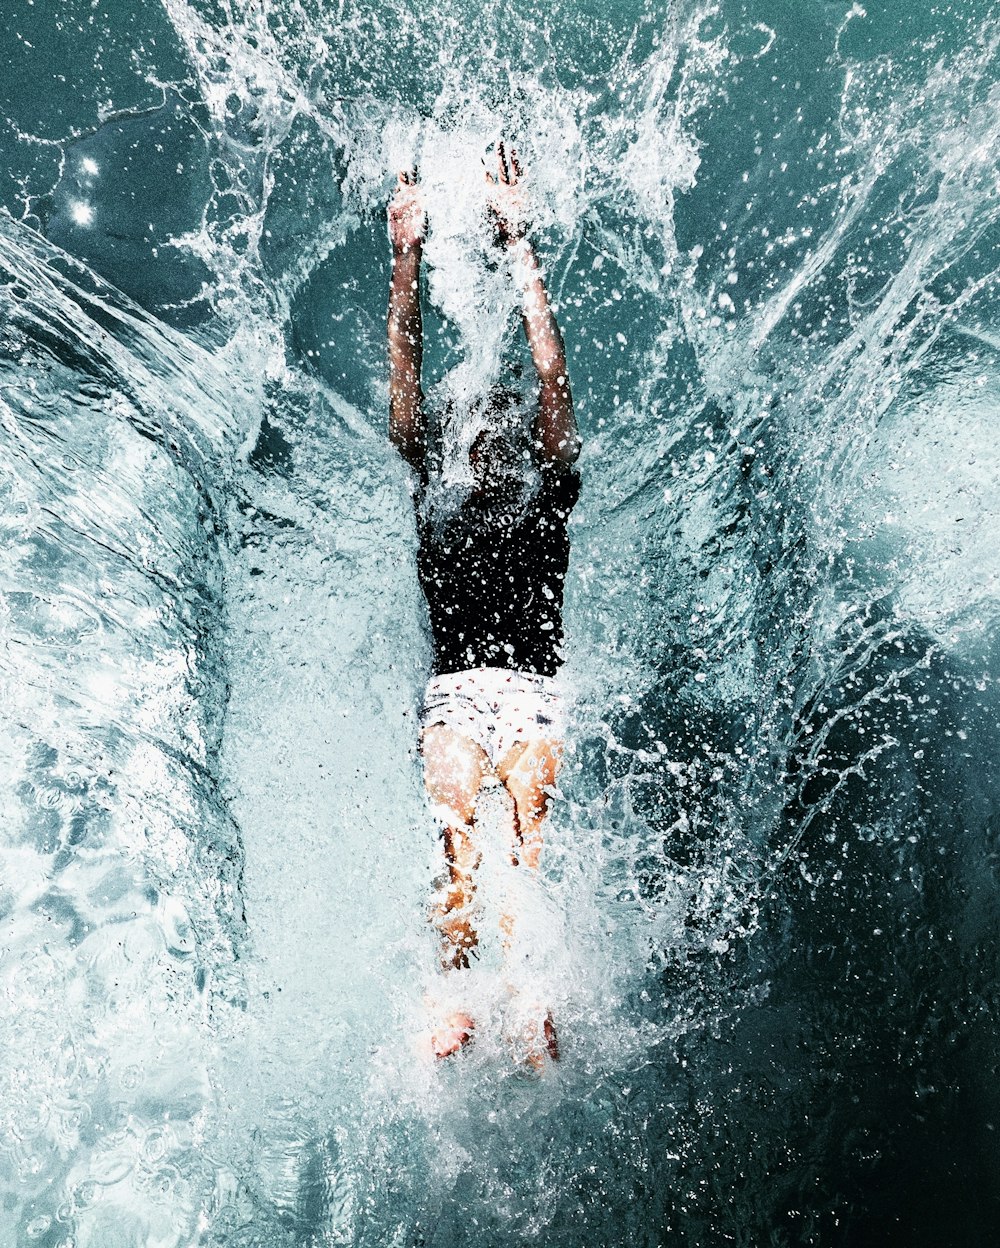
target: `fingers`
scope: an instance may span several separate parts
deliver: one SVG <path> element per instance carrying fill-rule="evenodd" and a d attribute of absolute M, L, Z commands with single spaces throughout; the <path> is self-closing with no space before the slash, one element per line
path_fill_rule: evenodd
<path fill-rule="evenodd" d="M 522 176 L 522 168 L 515 149 L 504 140 L 500 140 L 497 145 L 497 156 L 498 176 L 493 178 L 488 175 L 491 181 L 498 182 L 511 186 L 516 185 Z"/>
<path fill-rule="evenodd" d="M 523 175 L 523 170 L 515 149 L 501 139 L 496 146 L 497 164 L 497 173 L 492 172 L 487 164 L 485 157 L 481 157 L 486 181 L 493 185 L 501 184 L 511 186 L 516 185 Z M 398 182 L 400 186 L 412 187 L 418 185 L 418 171 L 416 165 L 398 171 Z"/>
<path fill-rule="evenodd" d="M 511 180 L 504 142 L 501 140 L 498 145 L 498 154 L 500 177 L 504 183 L 509 185 Z"/>

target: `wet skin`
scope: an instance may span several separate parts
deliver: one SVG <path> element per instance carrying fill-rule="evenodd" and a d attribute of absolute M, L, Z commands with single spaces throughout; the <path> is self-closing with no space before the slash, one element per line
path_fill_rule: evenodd
<path fill-rule="evenodd" d="M 536 871 L 542 847 L 542 830 L 562 753 L 561 740 L 518 742 L 494 769 L 478 743 L 441 724 L 425 729 L 421 742 L 426 790 L 437 811 L 444 812 L 443 841 L 448 882 L 434 910 L 433 920 L 442 938 L 442 966 L 447 970 L 468 967 L 480 940 L 471 920 L 479 853 L 476 842 L 475 809 L 484 781 L 496 776 L 510 795 L 515 810 L 510 851 L 513 864 Z M 486 202 L 496 246 L 507 251 L 513 277 L 522 291 L 522 321 L 538 383 L 537 404 L 530 435 L 535 455 L 542 462 L 573 463 L 580 449 L 563 342 L 527 232 L 527 214 L 520 166 L 515 151 L 501 141 L 496 147 L 494 168 L 486 172 Z M 401 172 L 388 211 L 393 260 L 388 319 L 390 378 L 390 439 L 405 459 L 420 473 L 426 470 L 427 430 L 421 382 L 422 340 L 419 276 L 426 217 L 415 171 Z M 493 454 L 489 437 L 479 436 L 470 453 L 474 495 L 493 500 L 516 495 L 518 483 L 508 456 Z M 474 1035 L 474 1020 L 463 1011 L 451 1011 L 432 1034 L 432 1049 L 441 1058 L 457 1052 Z M 535 1066 L 558 1054 L 554 1025 L 547 1013 L 525 1040 L 525 1059 Z M 501 923 L 506 948 L 514 927 L 510 915 Z M 502 392 L 498 389 L 492 403 L 499 404 Z"/>

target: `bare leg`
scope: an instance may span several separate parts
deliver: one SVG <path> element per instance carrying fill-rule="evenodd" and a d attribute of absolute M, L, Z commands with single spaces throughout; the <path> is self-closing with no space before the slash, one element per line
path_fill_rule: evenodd
<path fill-rule="evenodd" d="M 498 773 L 514 802 L 516 823 L 512 857 L 514 865 L 522 864 L 533 870 L 537 870 L 542 844 L 542 826 L 549 810 L 550 800 L 548 792 L 554 785 L 562 755 L 562 742 L 542 740 L 515 746 L 499 764 Z"/>
<path fill-rule="evenodd" d="M 429 796 L 444 824 L 443 838 L 448 879 L 444 894 L 435 910 L 434 921 L 442 937 L 442 965 L 445 970 L 466 968 L 479 942 L 470 917 L 474 896 L 474 873 L 479 856 L 474 843 L 473 828 L 476 803 L 483 778 L 492 771 L 486 755 L 476 743 L 443 725 L 433 725 L 424 730 L 422 741 L 425 785 Z M 458 1050 L 470 1037 L 474 1024 L 469 1016 L 459 1011 L 442 1020 L 431 1039 L 436 1055 L 443 1058 Z"/>
<path fill-rule="evenodd" d="M 516 866 L 524 866 L 533 872 L 537 870 L 542 846 L 542 827 L 549 810 L 550 800 L 549 792 L 554 785 L 562 755 L 562 742 L 553 740 L 532 742 L 516 746 L 501 762 L 497 772 L 514 801 L 515 815 L 511 861 Z M 546 1051 L 555 1061 L 559 1056 L 558 1042 L 551 1016 L 540 1007 L 539 1017 L 531 1021 L 521 1039 L 525 1052 L 525 1060 L 538 1070 L 543 1065 Z M 514 930 L 514 917 L 505 914 L 500 921 L 506 949 L 509 949 Z"/>
<path fill-rule="evenodd" d="M 478 944 L 478 937 L 471 923 L 469 912 L 474 896 L 474 871 L 479 858 L 472 835 L 476 803 L 483 778 L 491 769 L 486 755 L 476 743 L 444 725 L 432 725 L 424 731 L 422 742 L 425 783 L 429 796 L 444 824 L 443 839 L 449 882 L 436 914 L 436 921 L 443 938 L 442 962 L 446 969 L 468 967 L 470 954 Z"/>

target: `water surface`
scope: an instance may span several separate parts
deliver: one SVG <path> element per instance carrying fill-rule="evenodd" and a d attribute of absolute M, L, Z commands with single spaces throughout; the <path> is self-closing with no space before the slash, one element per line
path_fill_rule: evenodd
<path fill-rule="evenodd" d="M 117 3 L 11 4 L 2 37 L 0 280 L 2 871 L 0 878 L 0 1244 L 74 1248 L 287 1245 L 969 1245 L 1000 1224 L 997 1087 L 998 610 L 998 15 L 995 3 L 547 3 Z M 384 324 L 388 261 L 383 209 L 397 168 L 417 162 L 428 202 L 425 381 L 482 386 L 522 350 L 510 289 L 485 248 L 480 157 L 501 133 L 517 138 L 529 172 L 536 238 L 567 341 L 584 447 L 565 615 L 572 728 L 541 874 L 529 895 L 532 983 L 558 1014 L 564 1060 L 539 1080 L 525 1079 L 504 1041 L 506 995 L 495 953 L 478 968 L 481 1037 L 460 1061 L 435 1069 L 422 1042 L 435 955 L 425 909 L 440 853 L 422 793 L 415 724 L 430 658 L 405 470 L 386 444 Z M 487 858 L 498 898 L 512 883 L 493 835 Z"/>

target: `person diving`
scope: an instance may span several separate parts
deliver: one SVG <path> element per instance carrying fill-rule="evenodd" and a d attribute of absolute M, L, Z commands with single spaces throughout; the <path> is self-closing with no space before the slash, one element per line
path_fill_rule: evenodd
<path fill-rule="evenodd" d="M 502 141 L 496 145 L 496 169 L 487 171 L 486 200 L 494 241 L 519 289 L 522 322 L 537 382 L 537 395 L 526 407 L 517 389 L 497 384 L 469 405 L 478 427 L 469 450 L 466 481 L 446 483 L 433 447 L 421 377 L 423 346 L 420 273 L 428 217 L 416 172 L 401 172 L 387 211 L 393 259 L 388 308 L 389 438 L 411 469 L 418 536 L 418 576 L 428 607 L 434 658 L 421 716 L 420 746 L 426 790 L 441 824 L 446 876 L 432 914 L 441 938 L 441 963 L 446 973 L 467 968 L 479 945 L 475 905 L 480 848 L 477 842 L 476 809 L 483 783 L 502 784 L 514 806 L 509 860 L 523 871 L 537 872 L 543 841 L 543 829 L 564 747 L 564 700 L 557 676 L 561 661 L 563 589 L 570 551 L 568 521 L 581 487 L 575 463 L 581 451 L 563 341 L 528 230 L 522 171 L 516 152 Z M 432 1035 L 433 1053 L 442 1058 L 458 1052 L 473 1036 L 476 1022 L 463 1008 L 445 1011 Z M 556 1028 L 549 1012 L 542 1007 L 529 1030 L 526 1059 L 537 1068 L 558 1054 Z M 500 924 L 508 941 L 513 921 L 508 915 Z"/>

